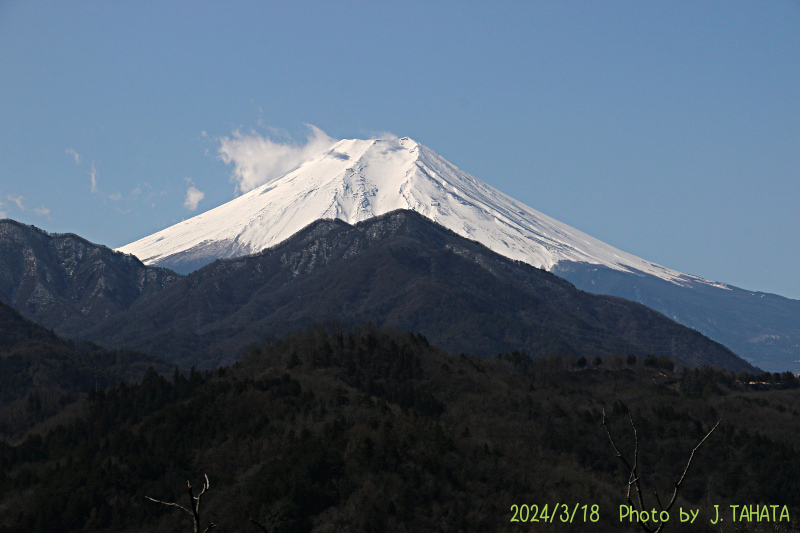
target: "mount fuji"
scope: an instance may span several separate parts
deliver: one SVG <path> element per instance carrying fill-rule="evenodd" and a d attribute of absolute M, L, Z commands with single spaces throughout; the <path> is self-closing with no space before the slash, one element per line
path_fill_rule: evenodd
<path fill-rule="evenodd" d="M 343 140 L 280 177 L 223 205 L 117 249 L 137 256 L 146 264 L 167 267 L 181 273 L 188 273 L 219 258 L 237 257 L 257 252 L 277 244 L 318 219 L 340 219 L 352 224 L 399 209 L 413 210 L 465 237 L 479 242 L 497 253 L 550 271 L 560 261 L 582 262 L 604 266 L 624 272 L 641 271 L 674 282 L 693 280 L 713 284 L 705 280 L 668 269 L 619 250 L 525 205 L 461 170 L 430 149 L 408 138 L 393 140 Z"/>
<path fill-rule="evenodd" d="M 508 196 L 461 170 L 428 148 L 407 137 L 398 139 L 342 140 L 279 177 L 227 203 L 118 249 L 138 257 L 146 264 L 169 268 L 186 274 L 218 259 L 238 257 L 273 247 L 318 219 L 340 219 L 351 225 L 399 209 L 412 210 L 504 256 L 556 273 L 586 291 L 621 296 L 643 303 L 731 348 L 743 358 L 768 370 L 800 369 L 800 301 L 746 290 L 672 270 L 620 250 L 552 218 Z"/>

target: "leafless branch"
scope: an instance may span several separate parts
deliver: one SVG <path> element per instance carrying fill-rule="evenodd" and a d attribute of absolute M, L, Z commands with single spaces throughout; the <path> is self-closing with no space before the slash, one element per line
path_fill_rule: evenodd
<path fill-rule="evenodd" d="M 255 520 L 251 518 L 250 517 L 249 521 L 262 530 L 266 533 L 269 533 L 269 530 L 264 526 Z"/>
<path fill-rule="evenodd" d="M 654 494 L 655 496 L 660 509 L 663 510 L 664 510 L 664 508 L 660 500 L 660 498 L 658 493 L 655 489 L 654 492 Z"/>
<path fill-rule="evenodd" d="M 168 506 L 174 506 L 182 510 L 191 516 L 192 514 L 189 510 L 178 504 L 173 502 L 171 503 L 158 500 L 145 495 L 145 498 L 151 501 Z"/>
<path fill-rule="evenodd" d="M 691 453 L 686 466 L 679 480 L 674 483 L 674 491 L 670 502 L 665 510 L 669 510 L 673 505 L 676 499 L 678 491 L 688 471 L 693 459 L 695 453 L 699 448 L 717 428 L 723 419 L 721 417 L 716 424 L 694 448 Z"/>
<path fill-rule="evenodd" d="M 199 512 L 201 497 L 210 487 L 210 483 L 207 474 L 204 474 L 205 480 L 201 489 L 197 496 L 194 495 L 194 491 L 190 481 L 187 480 L 187 488 L 191 505 L 191 511 L 188 509 L 176 503 L 157 500 L 148 496 L 145 496 L 146 499 L 164 505 L 177 507 L 191 516 L 193 521 L 193 533 L 200 533 L 200 516 Z M 202 531 L 206 533 L 217 526 L 212 523 Z"/>
<path fill-rule="evenodd" d="M 627 411 L 629 420 L 634 434 L 634 458 L 633 465 L 623 456 L 616 444 L 611 434 L 605 419 L 605 410 L 603 409 L 602 423 L 617 455 L 625 465 L 629 472 L 628 486 L 625 499 L 632 508 L 637 509 L 631 498 L 631 486 L 635 487 L 637 493 L 640 511 L 645 509 L 643 498 L 639 481 L 641 477 L 638 472 L 638 435 L 635 427 L 630 409 L 624 404 L 618 400 L 621 406 Z M 664 509 L 657 491 L 653 491 L 660 509 L 663 511 L 669 511 L 675 503 L 679 489 L 688 471 L 694 457 L 695 453 L 721 423 L 721 418 L 715 425 L 693 449 L 686 466 L 679 480 L 674 483 L 674 489 L 672 497 L 667 507 Z M 660 523 L 657 529 L 652 530 L 647 523 L 639 521 L 639 525 L 648 533 L 660 533 L 665 525 L 664 521 Z"/>

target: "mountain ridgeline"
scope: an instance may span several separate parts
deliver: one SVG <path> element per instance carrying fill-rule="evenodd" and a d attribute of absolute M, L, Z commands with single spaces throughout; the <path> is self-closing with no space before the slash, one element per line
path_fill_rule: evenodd
<path fill-rule="evenodd" d="M 562 261 L 551 271 L 588 292 L 618 296 L 641 303 L 662 313 L 680 323 L 697 330 L 726 346 L 760 367 L 770 371 L 789 371 L 800 372 L 800 302 L 774 294 L 749 291 L 730 285 L 713 285 L 689 279 L 674 283 L 644 272 L 625 273 L 599 265 Z"/>
<path fill-rule="evenodd" d="M 758 371 L 730 350 L 644 306 L 619 298 L 587 294 L 548 272 L 502 256 L 411 211 L 400 210 L 353 225 L 337 220 L 319 220 L 280 244 L 254 256 L 217 261 L 173 283 L 161 291 L 136 301 L 130 308 L 80 333 L 81 338 L 91 339 L 106 346 L 144 351 L 184 365 L 208 368 L 235 361 L 242 348 L 269 335 L 281 335 L 313 323 L 331 321 L 350 323 L 369 322 L 423 333 L 433 343 L 450 351 L 480 355 L 519 350 L 538 356 L 553 354 L 597 355 L 626 354 L 669 356 L 688 366 L 717 365 L 737 371 Z"/>
<path fill-rule="evenodd" d="M 114 251 L 104 246 L 95 244 L 73 234 L 50 234 L 37 228 L 8 219 L 1 219 L 0 224 L 0 301 L 12 306 L 26 316 L 64 336 L 74 337 L 78 332 L 126 309 L 137 299 L 159 291 L 181 277 L 168 269 L 146 266 L 134 256 Z"/>

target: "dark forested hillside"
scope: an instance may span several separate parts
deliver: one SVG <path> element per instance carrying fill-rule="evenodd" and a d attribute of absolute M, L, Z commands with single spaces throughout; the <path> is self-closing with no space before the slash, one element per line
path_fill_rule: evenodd
<path fill-rule="evenodd" d="M 146 267 L 136 257 L 116 252 L 104 246 L 95 244 L 73 234 L 50 234 L 37 228 L 4 218 L 0 223 L 0 301 L 10 305 L 25 315 L 65 336 L 73 337 L 76 332 L 95 324 L 127 308 L 138 298 L 159 291 L 181 277 L 168 269 Z"/>
<path fill-rule="evenodd" d="M 587 294 L 544 270 L 505 258 L 411 211 L 398 211 L 351 226 L 339 220 L 318 221 L 277 246 L 254 256 L 216 262 L 135 303 L 129 309 L 82 333 L 83 337 L 108 346 L 145 351 L 182 364 L 208 368 L 234 361 L 242 347 L 267 335 L 278 335 L 323 320 L 339 320 L 351 323 L 368 321 L 425 334 L 431 341 L 451 351 L 480 355 L 521 349 L 537 356 L 571 352 L 588 356 L 627 353 L 669 356 L 686 365 L 714 364 L 734 370 L 757 371 L 726 348 L 644 306 L 619 298 Z"/>
<path fill-rule="evenodd" d="M 676 505 L 700 510 L 696 524 L 680 524 L 676 508 L 666 531 L 708 531 L 714 503 L 727 510 L 730 504 L 786 506 L 791 517 L 768 531 L 793 531 L 800 514 L 800 453 L 795 444 L 800 425 L 798 379 L 790 374 L 754 376 L 704 368 L 672 372 L 666 360 L 611 357 L 582 362 L 557 356 L 534 359 L 519 351 L 481 358 L 451 354 L 434 347 L 422 335 L 362 326 L 351 328 L 318 326 L 249 348 L 237 365 L 207 373 L 176 374 L 169 380 L 149 371 L 140 384 L 92 392 L 66 424 L 12 446 L 0 442 L 0 531 L 189 531 L 191 522 L 182 511 L 147 500 L 144 496 L 188 506 L 186 479 L 198 489 L 205 473 L 211 482 L 201 504 L 201 528 L 216 522 L 218 531 L 259 531 L 250 518 L 269 531 L 641 531 L 636 525 L 618 521 L 629 475 L 615 455 L 601 424 L 603 409 L 617 443 L 626 455 L 633 452 L 632 430 L 618 398 L 632 409 L 640 445 L 639 461 L 647 506 L 657 506 L 652 490 L 670 494 L 693 448 L 721 417 L 723 422 L 696 453 Z M 561 508 L 552 523 L 512 522 L 515 506 L 536 506 L 539 512 L 565 502 L 588 506 L 569 523 L 561 522 Z M 726 521 L 717 531 L 744 531 L 743 524 Z"/>
<path fill-rule="evenodd" d="M 163 372 L 168 370 L 168 366 L 153 356 L 125 351 L 108 351 L 90 343 L 69 341 L 59 337 L 49 330 L 22 316 L 7 305 L 0 303 L 0 436 L 14 435 L 59 412 L 67 405 L 82 397 L 95 386 L 104 388 L 118 383 L 122 380 L 139 381 L 148 367 L 153 366 Z"/>

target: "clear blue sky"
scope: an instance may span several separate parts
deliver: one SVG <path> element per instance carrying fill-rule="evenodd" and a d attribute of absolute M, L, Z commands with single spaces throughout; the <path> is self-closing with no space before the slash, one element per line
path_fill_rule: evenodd
<path fill-rule="evenodd" d="M 671 268 L 742 287 L 800 298 L 800 1 L 542 2 L 47 2 L 0 0 L 0 214 L 55 232 L 72 232 L 114 248 L 235 198 L 231 168 L 219 159 L 220 140 L 238 131 L 302 143 L 313 125 L 335 138 L 371 137 L 384 132 L 413 137 L 472 174 L 528 205 L 624 250 Z M 188 187 L 204 193 L 192 212 L 185 203 Z"/>

